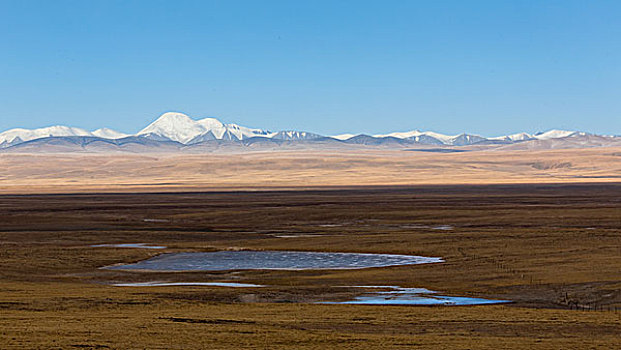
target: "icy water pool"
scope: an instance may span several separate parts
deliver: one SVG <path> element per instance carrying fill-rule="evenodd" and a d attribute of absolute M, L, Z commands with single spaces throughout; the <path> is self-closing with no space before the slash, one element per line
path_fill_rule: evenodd
<path fill-rule="evenodd" d="M 105 267 L 106 269 L 125 270 L 174 271 L 212 271 L 235 270 L 295 270 L 318 269 L 356 269 L 443 262 L 442 258 L 404 255 L 379 254 L 341 253 L 310 252 L 275 251 L 220 251 L 216 252 L 195 252 L 162 254 L 158 256 L 132 264 L 118 265 Z"/>
<path fill-rule="evenodd" d="M 357 286 L 355 287 L 369 289 L 373 288 L 382 289 L 382 291 L 374 291 L 357 297 L 353 300 L 338 302 L 322 302 L 322 304 L 347 304 L 370 305 L 407 305 L 430 306 L 438 305 L 439 306 L 461 306 L 482 305 L 506 303 L 511 302 L 507 300 L 497 300 L 477 298 L 445 296 L 439 295 L 434 291 L 423 288 L 404 288 L 396 286 Z"/>
<path fill-rule="evenodd" d="M 98 247 L 120 248 L 133 248 L 152 249 L 165 249 L 168 247 L 164 246 L 157 246 L 147 245 L 147 243 L 121 243 L 119 244 L 102 244 L 92 245 L 89 247 L 100 248 Z"/>

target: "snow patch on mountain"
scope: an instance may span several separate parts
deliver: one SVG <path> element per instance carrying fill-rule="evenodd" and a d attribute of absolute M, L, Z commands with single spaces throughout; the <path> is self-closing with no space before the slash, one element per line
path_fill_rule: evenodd
<path fill-rule="evenodd" d="M 336 135 L 332 136 L 331 137 L 338 140 L 342 140 L 342 141 L 350 139 L 358 135 L 356 134 L 345 133 L 345 134 Z"/>
<path fill-rule="evenodd" d="M 316 134 L 307 132 L 299 131 L 293 131 L 281 131 L 270 135 L 271 138 L 279 140 L 308 140 L 317 139 L 323 137 L 323 136 Z"/>
<path fill-rule="evenodd" d="M 418 130 L 412 130 L 414 131 L 402 132 L 396 132 L 388 134 L 373 135 L 377 138 L 389 138 L 391 137 L 401 139 L 410 140 L 421 143 L 432 144 L 455 145 L 457 146 L 471 144 L 487 140 L 479 135 L 462 134 L 450 136 L 430 131 L 423 132 Z"/>
<path fill-rule="evenodd" d="M 553 139 L 558 138 L 562 138 L 572 136 L 576 134 L 578 134 L 579 133 L 575 131 L 559 130 L 549 130 L 549 131 L 537 133 L 538 134 L 533 135 L 534 138 L 541 140 Z"/>
<path fill-rule="evenodd" d="M 131 135 L 120 132 L 107 128 L 101 128 L 91 132 L 92 135 L 98 137 L 106 139 L 118 139 L 127 137 L 131 136 Z"/>
<path fill-rule="evenodd" d="M 532 139 L 533 137 L 532 135 L 524 132 L 520 133 L 513 134 L 489 138 L 490 140 L 494 140 L 511 142 L 524 141 Z"/>

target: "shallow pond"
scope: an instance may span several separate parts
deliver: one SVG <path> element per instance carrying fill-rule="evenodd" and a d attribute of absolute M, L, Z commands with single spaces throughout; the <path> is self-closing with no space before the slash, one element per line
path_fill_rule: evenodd
<path fill-rule="evenodd" d="M 358 286 L 358 288 L 371 288 L 386 289 L 382 291 L 376 291 L 359 296 L 350 301 L 336 302 L 322 302 L 325 304 L 350 304 L 373 305 L 411 305 L 430 306 L 435 305 L 452 306 L 480 305 L 506 303 L 511 302 L 506 300 L 495 300 L 478 298 L 446 296 L 438 295 L 437 292 L 422 288 L 404 288 L 396 286 Z"/>
<path fill-rule="evenodd" d="M 122 243 L 118 244 L 102 244 L 92 245 L 89 247 L 96 247 L 96 248 L 100 247 L 121 248 L 132 248 L 153 249 L 164 249 L 168 248 L 165 246 L 151 246 L 146 244 L 148 243 Z"/>
<path fill-rule="evenodd" d="M 379 254 L 340 253 L 278 251 L 220 251 L 216 252 L 197 252 L 164 254 L 132 264 L 118 265 L 105 267 L 106 269 L 129 270 L 178 271 L 209 271 L 262 269 L 273 270 L 337 269 L 355 269 L 443 262 L 441 258 L 404 255 Z"/>

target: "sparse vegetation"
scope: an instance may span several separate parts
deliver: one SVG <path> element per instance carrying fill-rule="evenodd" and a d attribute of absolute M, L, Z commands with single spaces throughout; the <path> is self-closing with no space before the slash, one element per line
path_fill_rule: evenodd
<path fill-rule="evenodd" d="M 621 184 L 587 184 L 577 185 L 434 186 L 411 188 L 380 187 L 354 190 L 224 193 L 34 195 L 0 197 L 0 343 L 2 348 L 215 348 L 404 348 L 583 348 L 616 346 L 621 328 L 621 214 Z M 237 271 L 180 273 L 143 273 L 97 269 L 110 264 L 137 261 L 161 253 L 153 249 L 93 248 L 88 245 L 120 242 L 165 245 L 168 251 L 206 251 L 220 249 L 267 249 L 391 253 L 444 257 L 447 263 L 372 269 L 324 271 Z M 318 305 L 313 301 L 346 300 L 360 292 L 346 285 L 394 285 L 429 288 L 446 294 L 515 300 L 511 305 L 466 307 L 425 307 Z M 156 287 L 113 287 L 112 282 L 158 281 L 229 281 L 267 285 L 263 288 L 229 288 L 186 286 Z M 438 225 L 449 225 L 452 229 L 434 230 Z"/>

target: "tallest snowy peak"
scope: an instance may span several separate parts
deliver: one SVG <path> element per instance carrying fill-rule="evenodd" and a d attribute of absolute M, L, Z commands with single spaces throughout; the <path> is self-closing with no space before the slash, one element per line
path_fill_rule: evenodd
<path fill-rule="evenodd" d="M 182 113 L 173 112 L 169 112 L 164 114 L 137 134 L 140 136 L 160 137 L 186 144 L 198 136 L 208 131 L 202 124 L 194 120 L 188 116 Z"/>
<path fill-rule="evenodd" d="M 174 123 L 185 122 L 194 121 L 190 117 L 182 113 L 176 112 L 168 112 L 163 114 L 152 124 L 159 123 L 163 123 L 172 122 Z"/>
<path fill-rule="evenodd" d="M 268 131 L 243 127 L 233 124 L 225 124 L 214 118 L 206 118 L 199 120 L 195 120 L 182 113 L 173 112 L 169 112 L 162 115 L 156 120 L 137 134 L 139 136 L 163 140 L 171 140 L 186 144 L 190 144 L 198 142 L 217 139 L 240 140 L 250 137 L 270 137 L 272 134 Z"/>
<path fill-rule="evenodd" d="M 163 114 L 157 119 L 141 131 L 140 130 L 139 134 L 146 132 L 151 132 L 155 130 L 162 130 L 184 132 L 190 132 L 193 130 L 198 131 L 201 127 L 200 123 L 199 123 L 188 116 L 182 113 L 172 112 L 168 112 Z"/>

